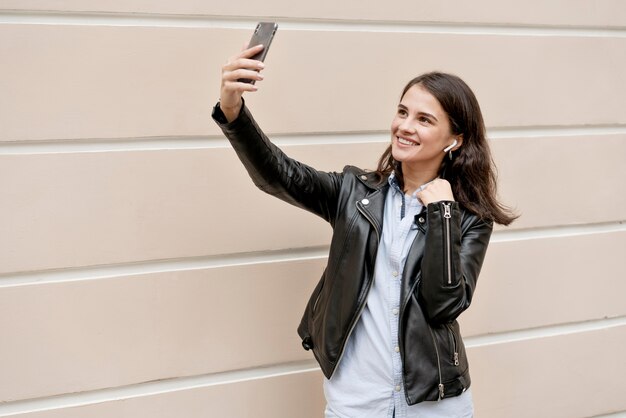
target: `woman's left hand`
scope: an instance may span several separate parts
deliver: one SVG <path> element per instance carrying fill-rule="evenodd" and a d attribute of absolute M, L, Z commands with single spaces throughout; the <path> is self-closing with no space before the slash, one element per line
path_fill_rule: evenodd
<path fill-rule="evenodd" d="M 421 201 L 424 206 L 427 206 L 428 204 L 440 201 L 455 201 L 453 194 L 450 183 L 446 179 L 437 178 L 427 185 L 424 189 L 417 193 L 417 196 Z"/>

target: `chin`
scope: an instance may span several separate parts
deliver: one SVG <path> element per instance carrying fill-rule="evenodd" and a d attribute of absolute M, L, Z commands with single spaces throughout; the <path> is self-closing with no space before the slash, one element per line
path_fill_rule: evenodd
<path fill-rule="evenodd" d="M 403 162 L 407 160 L 410 156 L 406 151 L 407 150 L 397 149 L 393 144 L 392 147 L 391 154 L 394 159 L 399 162 Z"/>
<path fill-rule="evenodd" d="M 399 161 L 397 162 L 402 162 L 404 159 L 401 154 L 400 156 L 398 152 L 392 147 L 391 154 L 394 160 Z"/>

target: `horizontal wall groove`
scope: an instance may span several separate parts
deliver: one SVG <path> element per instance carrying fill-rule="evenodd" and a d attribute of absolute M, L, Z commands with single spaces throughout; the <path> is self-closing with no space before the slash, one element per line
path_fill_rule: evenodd
<path fill-rule="evenodd" d="M 210 256 L 148 261 L 73 268 L 24 272 L 13 274 L 0 274 L 0 289 L 7 287 L 90 280 L 107 279 L 125 276 L 135 276 L 149 274 L 182 271 L 186 271 L 272 263 L 299 261 L 327 258 L 328 246 L 314 247 L 256 252 L 227 254 Z"/>
<path fill-rule="evenodd" d="M 626 26 L 603 26 L 502 23 L 498 22 L 484 23 L 462 22 L 455 23 L 445 22 L 421 22 L 384 20 L 301 18 L 297 17 L 289 18 L 281 17 L 197 15 L 119 12 L 70 12 L 14 10 L 1 10 L 0 15 L 0 23 L 11 24 L 77 25 L 86 26 L 132 26 L 155 27 L 239 29 L 252 29 L 260 18 L 276 20 L 279 24 L 282 30 L 375 32 L 425 33 L 510 36 L 558 36 L 581 37 L 626 37 Z"/>
<path fill-rule="evenodd" d="M 578 333 L 588 332 L 608 329 L 616 327 L 622 327 L 626 326 L 626 315 L 618 317 L 595 319 L 584 321 L 562 324 L 551 325 L 533 328 L 509 331 L 505 331 L 491 334 L 471 336 L 464 339 L 467 348 L 473 348 L 522 341 L 566 335 Z"/>
<path fill-rule="evenodd" d="M 324 245 L 314 247 L 216 255 L 203 257 L 193 257 L 177 259 L 153 260 L 138 262 L 61 269 L 8 273 L 0 274 L 0 289 L 11 287 L 93 280 L 108 279 L 127 276 L 136 276 L 149 274 L 219 268 L 259 264 L 303 261 L 308 260 L 322 260 L 327 258 L 329 247 Z M 514 230 L 499 230 L 493 232 L 491 243 L 518 241 L 534 239 L 546 239 L 596 234 L 626 232 L 626 220 L 619 221 L 579 225 L 570 225 Z"/>
<path fill-rule="evenodd" d="M 0 403 L 0 417 L 90 405 L 105 402 L 117 401 L 141 397 L 151 396 L 181 391 L 236 383 L 311 372 L 316 372 L 320 369 L 314 359 L 296 362 L 203 375 L 168 379 L 119 387 L 67 394 L 49 397 Z"/>
<path fill-rule="evenodd" d="M 619 221 L 593 223 L 576 225 L 560 225 L 512 230 L 502 229 L 494 231 L 493 235 L 490 242 L 507 242 L 528 240 L 535 239 L 547 239 L 569 237 L 607 233 L 626 232 L 626 220 L 618 220 Z"/>
<path fill-rule="evenodd" d="M 590 418 L 626 418 L 626 411 L 617 411 L 608 414 L 598 415 L 596 415 Z"/>
<path fill-rule="evenodd" d="M 0 141 L 0 155 L 19 155 L 65 153 L 84 153 L 138 151 L 180 150 L 189 149 L 219 149 L 230 148 L 228 141 L 221 135 L 211 135 L 209 136 L 174 136 L 119 138 L 101 138 L 68 140 L 66 139 L 50 140 Z M 510 127 L 492 128 L 488 130 L 487 135 L 492 140 L 586 136 L 605 136 L 626 135 L 626 125 L 618 124 L 608 125 L 551 126 Z M 368 131 L 366 132 L 330 132 L 310 133 L 268 134 L 277 145 L 282 146 L 307 145 L 331 145 L 377 143 L 384 143 L 389 141 L 389 131 Z"/>
<path fill-rule="evenodd" d="M 318 372 L 320 368 L 313 359 L 295 362 L 203 375 L 167 379 L 124 386 L 55 396 L 0 403 L 0 417 L 83 406 L 99 403 L 118 401 L 219 385 L 223 385 L 295 374 Z M 508 331 L 489 335 L 469 337 L 465 338 L 465 344 L 468 349 L 497 344 L 509 343 L 526 340 L 547 338 L 580 333 L 597 331 L 626 326 L 626 316 L 563 324 L 523 330 Z"/>

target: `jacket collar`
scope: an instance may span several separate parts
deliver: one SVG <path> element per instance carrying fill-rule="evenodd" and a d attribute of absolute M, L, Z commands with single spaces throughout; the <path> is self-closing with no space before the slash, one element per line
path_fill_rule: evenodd
<path fill-rule="evenodd" d="M 382 179 L 374 172 L 362 172 L 357 174 L 357 178 L 359 182 L 366 186 L 367 192 L 357 200 L 357 207 L 361 213 L 365 216 L 375 229 L 380 239 L 382 232 L 382 223 L 384 215 L 384 211 L 386 196 L 390 186 L 386 178 Z"/>
<path fill-rule="evenodd" d="M 356 176 L 359 182 L 366 186 L 368 188 L 373 190 L 378 190 L 385 189 L 389 187 L 389 176 L 385 176 L 382 180 L 376 172 L 372 172 L 360 171 Z"/>

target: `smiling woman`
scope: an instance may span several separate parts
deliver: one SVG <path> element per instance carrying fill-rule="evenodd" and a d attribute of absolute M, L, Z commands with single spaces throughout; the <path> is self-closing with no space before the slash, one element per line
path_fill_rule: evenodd
<path fill-rule="evenodd" d="M 432 177 L 437 173 L 443 157 L 441 150 L 445 148 L 455 140 L 451 133 L 448 120 L 438 101 L 426 90 L 419 84 L 411 87 L 404 95 L 391 126 L 392 138 L 392 155 L 395 160 L 403 163 L 405 167 L 404 173 L 406 190 L 409 193 L 425 182 L 419 180 L 420 176 Z M 456 149 L 461 145 L 462 137 L 458 135 Z M 409 186 L 408 179 L 412 180 L 413 185 Z"/>
<path fill-rule="evenodd" d="M 268 139 L 254 120 L 242 97 L 242 93 L 258 91 L 263 64 L 250 58 L 262 48 L 257 46 L 235 55 L 223 68 L 220 101 L 214 108 L 213 117 L 229 140 L 255 184 L 263 191 L 324 218 L 333 226 L 333 233 L 327 266 L 307 305 L 298 330 L 304 348 L 312 351 L 325 376 L 326 417 L 470 417 L 473 413 L 469 368 L 457 318 L 470 304 L 492 231 L 493 223 L 509 224 L 516 217 L 496 201 L 495 174 L 479 106 L 469 87 L 457 77 L 441 73 L 428 73 L 411 80 L 404 89 L 391 126 L 391 143 L 380 159 L 377 171 L 372 172 L 348 166 L 340 173 L 321 172 L 288 157 Z M 241 77 L 259 81 L 255 86 L 240 82 Z"/>
<path fill-rule="evenodd" d="M 496 196 L 496 179 L 495 168 L 487 140 L 483 118 L 477 99 L 467 84 L 457 76 L 438 72 L 431 72 L 419 76 L 410 81 L 403 90 L 396 114 L 391 126 L 391 144 L 381 156 L 377 171 L 382 178 L 394 172 L 398 182 L 405 192 L 412 192 L 427 179 L 440 178 L 450 184 L 452 194 L 445 195 L 451 200 L 457 200 L 466 208 L 482 217 L 503 225 L 509 225 L 516 217 L 509 209 L 498 202 Z"/>

